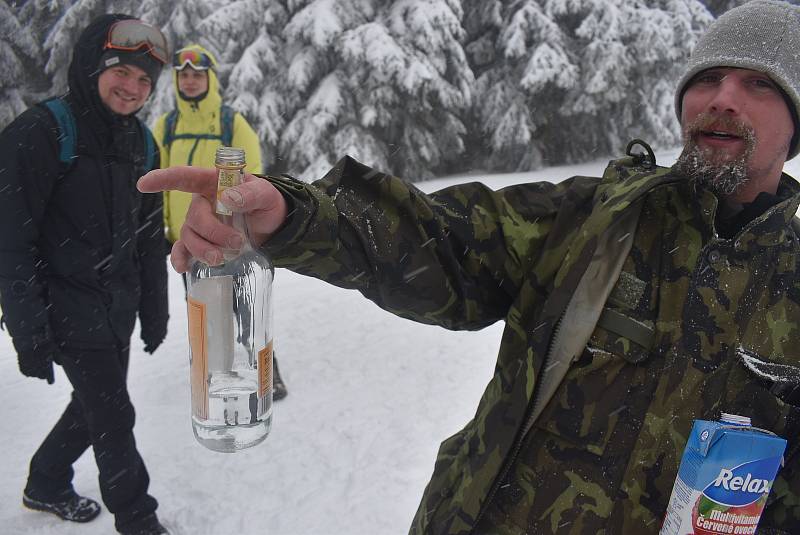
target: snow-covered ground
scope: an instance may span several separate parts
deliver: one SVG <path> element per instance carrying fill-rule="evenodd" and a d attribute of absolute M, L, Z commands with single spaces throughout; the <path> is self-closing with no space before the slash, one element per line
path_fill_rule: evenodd
<path fill-rule="evenodd" d="M 355 292 L 341 289 L 279 269 L 276 275 L 275 317 L 280 368 L 291 394 L 275 406 L 272 433 L 263 444 L 235 455 L 210 452 L 194 441 L 189 420 L 189 377 L 183 288 L 179 277 L 170 270 L 170 318 L 168 338 L 153 356 L 144 353 L 137 333 L 133 339 L 129 386 L 137 412 L 136 438 L 152 478 L 151 493 L 160 501 L 159 516 L 177 535 L 321 534 L 377 535 L 406 533 L 431 472 L 439 443 L 462 427 L 471 418 L 484 387 L 491 374 L 502 328 L 501 322 L 479 332 L 452 332 L 403 320 L 386 313 Z M 0 334 L 0 374 L 7 383 L 0 391 L 0 415 L 6 434 L 0 457 L 0 532 L 11 534 L 107 535 L 114 532 L 112 516 L 106 511 L 87 525 L 72 524 L 21 507 L 21 494 L 30 457 L 69 401 L 70 385 L 59 368 L 54 385 L 20 375 L 8 334 Z M 559 180 L 576 174 L 597 175 L 607 162 L 601 162 L 484 178 L 493 187 L 534 180 Z M 99 499 L 95 461 L 90 453 L 78 460 L 74 485 L 79 492 Z M 422 183 L 427 192 L 466 178 L 454 177 Z M 800 178 L 800 160 L 787 164 L 787 171 Z M 660 164 L 670 164 L 676 153 L 659 154 Z"/>

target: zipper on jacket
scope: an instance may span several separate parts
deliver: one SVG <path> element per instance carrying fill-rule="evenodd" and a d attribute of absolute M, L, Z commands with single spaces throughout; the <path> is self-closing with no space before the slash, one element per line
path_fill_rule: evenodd
<path fill-rule="evenodd" d="M 561 312 L 553 328 L 552 333 L 540 371 L 534 387 L 533 401 L 530 405 L 522 431 L 516 441 L 498 477 L 493 483 L 487 498 L 480 510 L 475 521 L 476 526 L 489 504 L 493 500 L 499 486 L 506 477 L 511 467 L 515 461 L 527 436 L 544 409 L 543 405 L 549 402 L 555 395 L 555 391 L 545 395 L 551 396 L 545 401 L 543 397 L 542 387 L 545 379 L 552 380 L 552 376 L 548 374 L 556 349 L 565 345 L 564 340 L 563 323 L 568 313 L 574 315 L 575 300 L 588 273 L 595 261 L 590 261 L 580 280 L 573 290 L 570 299 Z M 640 202 L 635 212 L 626 211 L 625 214 L 619 214 L 617 220 L 606 229 L 605 233 L 611 232 L 613 225 L 617 224 L 628 225 L 617 231 L 626 233 L 619 239 L 609 234 L 608 239 L 615 239 L 617 244 L 629 238 L 635 230 L 641 207 Z M 631 242 L 624 248 L 624 256 L 619 257 L 623 262 L 629 253 Z M 622 267 L 621 263 L 611 269 L 618 274 Z M 610 286 L 605 288 L 604 304 L 608 298 Z M 634 217 L 633 221 L 627 221 L 627 217 Z M 563 374 L 559 383 L 564 379 Z"/>
<path fill-rule="evenodd" d="M 534 417 L 535 410 L 541 401 L 541 391 L 540 387 L 544 372 L 552 359 L 553 349 L 557 347 L 556 340 L 560 341 L 561 328 L 568 306 L 568 304 L 561 313 L 555 325 L 548 349 L 541 368 L 542 372 L 539 376 L 534 387 L 535 394 L 532 405 L 525 423 L 522 429 L 522 432 L 512 448 L 511 453 L 507 458 L 505 463 L 498 476 L 494 481 L 485 501 L 476 517 L 473 527 L 470 531 L 472 534 L 480 521 L 503 481 L 504 481 L 520 452 L 523 444 L 537 418 Z"/>

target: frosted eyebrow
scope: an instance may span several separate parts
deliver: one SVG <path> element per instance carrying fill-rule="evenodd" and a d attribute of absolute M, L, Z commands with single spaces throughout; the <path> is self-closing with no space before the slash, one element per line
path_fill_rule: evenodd
<path fill-rule="evenodd" d="M 714 76 L 718 77 L 717 81 L 721 82 L 725 80 L 730 74 L 716 69 L 707 69 L 697 74 L 691 79 L 689 83 L 693 84 L 697 82 L 705 77 L 710 76 Z"/>

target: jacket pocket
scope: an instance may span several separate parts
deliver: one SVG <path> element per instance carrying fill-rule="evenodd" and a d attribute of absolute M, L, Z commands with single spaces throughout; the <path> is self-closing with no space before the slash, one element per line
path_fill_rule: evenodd
<path fill-rule="evenodd" d="M 737 389 L 732 401 L 735 410 L 739 410 L 751 418 L 753 425 L 765 428 L 788 440 L 787 454 L 800 446 L 798 439 L 800 435 L 800 367 L 783 362 L 777 362 L 740 347 L 735 354 L 745 371 L 734 372 L 731 377 L 731 387 Z M 737 378 L 743 374 L 742 385 L 736 388 Z"/>
<path fill-rule="evenodd" d="M 800 525 L 800 511 L 797 507 L 797 490 L 800 486 L 800 422 L 800 367 L 760 355 L 740 347 L 736 352 L 739 364 L 732 372 L 729 381 L 729 387 L 733 394 L 729 404 L 725 407 L 726 411 L 749 416 L 754 426 L 770 431 L 787 440 L 787 446 L 784 456 L 784 465 L 779 471 L 767 501 L 767 505 L 759 525 L 759 534 L 762 529 L 796 527 Z M 798 531 L 790 530 L 792 534 Z"/>
<path fill-rule="evenodd" d="M 446 518 L 461 508 L 453 504 L 454 496 L 467 472 L 464 466 L 465 460 L 462 449 L 472 432 L 473 421 L 463 429 L 441 443 L 437 456 L 433 474 L 425 490 L 420 504 L 409 531 L 409 535 L 419 535 L 438 531 L 436 526 L 444 523 Z M 442 507 L 446 508 L 440 513 Z"/>
<path fill-rule="evenodd" d="M 631 363 L 639 363 L 647 359 L 654 344 L 655 334 L 654 322 L 655 312 L 652 308 L 652 300 L 647 283 L 627 271 L 622 271 L 605 304 L 589 343 L 593 346 L 618 356 Z"/>
<path fill-rule="evenodd" d="M 582 355 L 575 361 L 553 398 L 537 421 L 537 427 L 554 435 L 574 446 L 599 456 L 603 455 L 618 423 L 633 409 L 631 402 L 648 382 L 646 377 L 647 363 L 655 331 L 648 322 L 638 320 L 606 306 Z"/>
<path fill-rule="evenodd" d="M 787 364 L 774 362 L 764 359 L 753 353 L 743 348 L 739 348 L 737 356 L 748 371 L 756 378 L 768 386 L 771 392 L 785 402 L 796 406 L 800 404 L 800 367 Z"/>
<path fill-rule="evenodd" d="M 649 358 L 655 337 L 655 329 L 652 321 L 635 318 L 632 314 L 614 309 L 609 307 L 605 307 L 590 340 L 589 344 L 618 356 L 631 363 L 640 363 Z"/>

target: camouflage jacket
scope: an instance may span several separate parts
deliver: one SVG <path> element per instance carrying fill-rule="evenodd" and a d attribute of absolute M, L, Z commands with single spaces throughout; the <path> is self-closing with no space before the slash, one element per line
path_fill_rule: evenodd
<path fill-rule="evenodd" d="M 560 183 L 530 183 L 493 191 L 479 183 L 463 184 L 425 195 L 405 182 L 345 158 L 313 186 L 284 178 L 270 178 L 292 204 L 292 217 L 266 247 L 278 265 L 360 292 L 383 308 L 403 317 L 452 329 L 479 329 L 502 318 L 506 324 L 494 372 L 472 421 L 441 445 L 433 473 L 411 528 L 411 533 L 451 534 L 492 532 L 597 534 L 658 533 L 682 452 L 694 419 L 717 419 L 722 411 L 751 416 L 754 425 L 774 431 L 790 441 L 785 466 L 776 481 L 761 526 L 773 533 L 800 533 L 800 479 L 797 456 L 800 409 L 791 392 L 800 376 L 800 352 L 797 348 L 800 320 L 799 244 L 790 224 L 800 201 L 800 187 L 788 176 L 781 177 L 781 202 L 750 223 L 733 240 L 722 240 L 714 231 L 716 196 L 696 191 L 669 169 L 643 166 L 630 157 L 610 163 L 603 179 L 577 176 Z M 632 208 L 642 210 L 632 246 L 613 289 L 590 340 L 537 420 L 530 420 L 556 329 L 576 288 L 609 229 Z"/>

